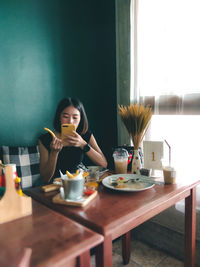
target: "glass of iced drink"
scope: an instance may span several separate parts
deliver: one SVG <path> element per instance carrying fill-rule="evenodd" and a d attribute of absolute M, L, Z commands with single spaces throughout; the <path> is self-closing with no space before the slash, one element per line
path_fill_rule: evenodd
<path fill-rule="evenodd" d="M 128 151 L 126 149 L 120 148 L 116 148 L 113 154 L 115 168 L 115 172 L 116 174 L 121 173 L 125 174 L 127 173 L 128 159 Z"/>
<path fill-rule="evenodd" d="M 166 184 L 175 184 L 176 182 L 176 171 L 174 167 L 168 166 L 164 166 L 163 169 L 163 175 L 165 183 Z"/>
<path fill-rule="evenodd" d="M 89 175 L 88 176 L 87 175 L 85 179 L 86 181 L 85 186 L 91 188 L 95 188 L 95 190 L 98 186 L 99 178 L 99 170 L 97 168 L 99 167 L 95 168 L 89 167 L 88 170 Z"/>

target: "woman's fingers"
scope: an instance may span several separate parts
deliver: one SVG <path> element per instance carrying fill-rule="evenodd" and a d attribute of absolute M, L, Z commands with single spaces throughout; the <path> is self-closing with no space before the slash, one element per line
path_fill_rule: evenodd
<path fill-rule="evenodd" d="M 60 151 L 62 148 L 63 147 L 62 140 L 56 137 L 56 139 L 55 137 L 51 144 L 51 149 L 53 150 Z"/>
<path fill-rule="evenodd" d="M 66 138 L 68 142 L 71 146 L 80 147 L 83 141 L 82 137 L 76 132 L 74 131 L 73 135 L 70 135 L 66 136 Z"/>

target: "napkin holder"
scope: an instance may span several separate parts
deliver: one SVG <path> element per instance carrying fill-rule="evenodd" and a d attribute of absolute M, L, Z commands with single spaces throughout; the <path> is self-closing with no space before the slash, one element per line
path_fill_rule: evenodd
<path fill-rule="evenodd" d="M 3 223 L 7 222 L 26 216 L 32 214 L 32 198 L 25 195 L 22 196 L 18 194 L 15 188 L 14 182 L 13 179 L 13 171 L 12 166 L 5 166 L 6 187 L 5 192 L 3 196 L 0 201 L 0 224 Z"/>
<path fill-rule="evenodd" d="M 144 157 L 144 168 L 153 170 L 152 171 L 151 176 L 156 178 L 156 174 L 155 170 L 162 170 L 162 161 L 164 150 L 162 141 L 143 141 Z"/>

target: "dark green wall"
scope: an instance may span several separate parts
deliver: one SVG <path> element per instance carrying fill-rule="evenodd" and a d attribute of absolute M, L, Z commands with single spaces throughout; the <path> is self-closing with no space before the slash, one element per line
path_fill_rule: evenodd
<path fill-rule="evenodd" d="M 79 98 L 85 106 L 91 128 L 98 142 L 105 153 L 117 143 L 116 106 L 116 73 L 115 20 L 115 0 L 88 1 L 60 0 L 0 0 L 0 88 L 1 92 L 0 101 L 0 119 L 1 123 L 0 138 L 0 145 L 31 145 L 37 143 L 37 138 L 44 126 L 52 128 L 52 120 L 58 101 L 65 96 L 74 96 Z"/>

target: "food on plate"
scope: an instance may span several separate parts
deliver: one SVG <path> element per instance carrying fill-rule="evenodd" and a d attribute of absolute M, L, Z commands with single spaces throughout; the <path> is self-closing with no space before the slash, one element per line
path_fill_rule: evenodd
<path fill-rule="evenodd" d="M 129 180 L 123 177 L 119 177 L 116 181 L 117 185 L 118 184 L 124 183 L 128 181 Z"/>
<path fill-rule="evenodd" d="M 95 191 L 95 190 L 90 188 L 86 188 L 84 191 L 84 195 L 88 196 L 92 195 Z"/>
<path fill-rule="evenodd" d="M 129 181 L 127 180 L 129 179 L 127 179 L 123 177 L 118 177 L 120 178 L 111 181 L 110 185 L 115 187 L 116 186 L 121 185 L 119 184 L 123 184 Z"/>
<path fill-rule="evenodd" d="M 118 184 L 113 187 L 117 188 L 128 188 L 129 186 L 125 184 Z"/>
<path fill-rule="evenodd" d="M 110 185 L 117 189 L 127 188 L 134 189 L 139 189 L 144 188 L 144 183 L 139 181 L 128 179 L 120 176 L 121 177 L 119 177 L 111 182 Z"/>
<path fill-rule="evenodd" d="M 48 128 L 44 128 L 44 130 L 45 130 L 51 134 L 54 140 L 55 137 L 55 134 L 49 129 Z"/>

